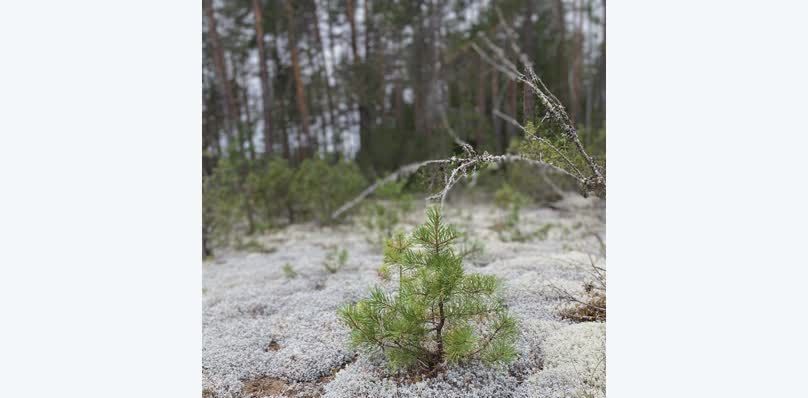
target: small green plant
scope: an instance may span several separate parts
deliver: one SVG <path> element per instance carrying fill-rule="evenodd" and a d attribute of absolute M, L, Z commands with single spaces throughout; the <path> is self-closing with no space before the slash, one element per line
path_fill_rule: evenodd
<path fill-rule="evenodd" d="M 348 252 L 344 249 L 336 249 L 336 248 L 327 254 L 326 258 L 323 264 L 324 268 L 330 273 L 336 273 L 346 265 L 348 257 Z"/>
<path fill-rule="evenodd" d="M 269 248 L 265 246 L 259 242 L 253 239 L 246 240 L 236 239 L 235 250 L 243 251 L 261 253 L 271 253 L 275 251 L 275 248 Z"/>
<path fill-rule="evenodd" d="M 394 228 L 399 222 L 399 213 L 393 207 L 378 202 L 374 202 L 366 206 L 364 211 L 362 223 L 370 232 L 372 237 L 367 240 L 374 244 L 381 244 L 392 236 Z"/>
<path fill-rule="evenodd" d="M 286 263 L 282 268 L 282 270 L 284 274 L 288 279 L 292 279 L 297 277 L 297 273 L 289 263 Z"/>
<path fill-rule="evenodd" d="M 362 218 L 362 224 L 371 232 L 371 237 L 368 239 L 370 243 L 383 245 L 386 240 L 392 237 L 395 228 L 406 213 L 412 211 L 413 205 L 413 200 L 412 195 L 403 192 L 406 181 L 399 182 L 390 182 L 382 185 L 376 190 L 375 194 L 378 200 L 373 201 L 364 207 Z"/>
<path fill-rule="evenodd" d="M 479 240 L 473 238 L 470 232 L 467 230 L 465 231 L 459 231 L 458 246 L 459 246 L 458 255 L 464 260 L 470 260 L 473 262 L 478 259 L 483 255 L 485 248 L 483 243 Z"/>
<path fill-rule="evenodd" d="M 514 342 L 517 334 L 516 322 L 509 314 L 499 293 L 500 282 L 495 276 L 465 273 L 462 264 L 462 257 L 451 248 L 459 236 L 456 229 L 443 223 L 438 209 L 430 208 L 427 212 L 427 222 L 417 228 L 409 239 L 400 233 L 387 242 L 384 252 L 384 267 L 379 271 L 390 279 L 397 276 L 398 284 L 395 294 L 389 294 L 379 287 L 374 288 L 367 299 L 342 307 L 339 311 L 340 318 L 351 330 L 352 344 L 385 354 L 392 369 L 419 369 L 434 373 L 444 362 L 455 363 L 478 358 L 489 363 L 511 361 L 515 356 Z"/>
<path fill-rule="evenodd" d="M 539 239 L 541 240 L 545 240 L 549 237 L 549 232 L 552 228 L 556 227 L 556 225 L 552 223 L 548 223 L 546 224 L 545 224 L 534 232 L 535 236 Z"/>
<path fill-rule="evenodd" d="M 526 234 L 522 233 L 519 227 L 520 223 L 520 216 L 521 208 L 528 203 L 528 198 L 505 182 L 495 194 L 494 200 L 496 205 L 500 208 L 507 211 L 506 215 L 502 221 L 495 227 L 502 241 L 525 241 L 528 237 Z"/>

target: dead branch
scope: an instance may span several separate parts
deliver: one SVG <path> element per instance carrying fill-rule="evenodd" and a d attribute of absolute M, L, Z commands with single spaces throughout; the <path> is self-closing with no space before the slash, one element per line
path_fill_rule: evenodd
<path fill-rule="evenodd" d="M 497 109 L 493 110 L 495 115 L 512 124 L 520 129 L 525 132 L 525 136 L 542 143 L 546 145 L 553 150 L 568 164 L 571 169 L 577 173 L 579 177 L 577 179 L 581 182 L 585 182 L 585 176 L 581 172 L 559 149 L 553 145 L 547 140 L 543 138 L 538 137 L 529 133 L 525 127 L 520 124 L 514 119 L 506 114 L 503 113 Z"/>
<path fill-rule="evenodd" d="M 336 219 L 345 212 L 355 206 L 375 191 L 378 187 L 390 182 L 397 181 L 398 179 L 406 177 L 414 173 L 422 167 L 432 164 L 442 164 L 451 163 L 453 159 L 437 159 L 414 163 L 403 166 L 393 173 L 384 178 L 377 181 L 363 191 L 356 197 L 342 206 L 332 213 L 331 218 Z"/>
<path fill-rule="evenodd" d="M 439 192 L 426 198 L 430 200 L 439 200 L 442 209 L 447 195 L 456 184 L 470 172 L 476 171 L 476 166 L 488 163 L 523 162 L 546 170 L 550 170 L 576 178 L 567 171 L 554 165 L 519 155 L 508 154 L 500 155 L 491 155 L 486 152 L 482 154 L 473 153 L 473 156 L 461 157 L 452 157 L 448 159 L 439 159 L 409 164 L 402 167 L 395 172 L 369 186 L 356 197 L 333 212 L 331 218 L 335 219 L 357 205 L 371 194 L 379 187 L 387 183 L 395 181 L 413 174 L 422 167 L 434 164 L 458 164 L 446 178 L 444 188 Z"/>

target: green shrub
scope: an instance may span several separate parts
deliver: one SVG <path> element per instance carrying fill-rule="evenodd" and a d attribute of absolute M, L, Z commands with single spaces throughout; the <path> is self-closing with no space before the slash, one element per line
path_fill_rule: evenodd
<path fill-rule="evenodd" d="M 310 214 L 320 223 L 330 223 L 332 214 L 340 206 L 357 195 L 366 183 L 358 168 L 354 163 L 341 161 L 331 166 L 324 160 L 316 158 L 305 160 L 294 175 L 290 189 L 293 200 L 300 204 L 305 212 Z"/>
<path fill-rule="evenodd" d="M 247 180 L 250 195 L 254 197 L 258 211 L 262 213 L 263 224 L 269 226 L 273 225 L 273 220 L 285 213 L 291 222 L 293 218 L 293 212 L 292 208 L 293 202 L 290 192 L 294 171 L 285 159 L 274 159 L 258 164 L 250 173 Z"/>
<path fill-rule="evenodd" d="M 431 207 L 427 212 L 427 222 L 416 229 L 409 239 L 400 234 L 388 241 L 384 254 L 384 267 L 388 277 L 392 274 L 398 276 L 398 285 L 396 294 L 389 294 L 379 287 L 374 288 L 368 298 L 341 308 L 339 314 L 342 320 L 351 330 L 352 343 L 385 354 L 392 369 L 417 368 L 433 371 L 444 362 L 454 363 L 474 359 L 480 359 L 489 362 L 507 362 L 515 357 L 514 342 L 517 332 L 516 322 L 508 313 L 505 304 L 498 294 L 500 283 L 494 276 L 464 273 L 462 258 L 451 248 L 459 235 L 455 228 L 443 224 L 439 211 Z"/>
<path fill-rule="evenodd" d="M 233 232 L 246 217 L 245 197 L 242 193 L 238 162 L 230 158 L 222 158 L 219 162 L 212 175 L 203 180 L 203 229 L 212 245 L 228 245 L 232 238 Z"/>

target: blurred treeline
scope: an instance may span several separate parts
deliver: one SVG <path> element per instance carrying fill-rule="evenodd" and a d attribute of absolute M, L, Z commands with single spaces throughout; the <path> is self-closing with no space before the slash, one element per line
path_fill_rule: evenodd
<path fill-rule="evenodd" d="M 323 170 L 341 168 L 329 175 L 350 180 L 342 189 L 357 187 L 413 161 L 446 157 L 457 151 L 442 122 L 444 114 L 455 132 L 481 152 L 504 153 L 521 135 L 515 127 L 493 114 L 497 109 L 524 124 L 533 118 L 539 105 L 523 84 L 514 82 L 482 60 L 470 45 L 481 32 L 494 42 L 506 42 L 494 7 L 498 7 L 519 36 L 519 44 L 551 91 L 561 100 L 580 130 L 581 140 L 599 157 L 605 153 L 605 0 L 408 0 L 203 0 L 203 170 L 207 188 L 206 209 L 216 205 L 212 199 L 228 186 L 226 194 L 242 204 L 251 231 L 258 227 L 257 215 L 268 208 L 283 209 L 291 199 L 275 178 L 288 178 L 287 184 Z M 305 208 L 300 216 L 313 215 L 318 211 Z M 308 184 L 332 184 L 331 180 L 321 179 Z M 245 195 L 274 195 L 244 199 Z M 295 218 L 291 204 L 286 215 Z"/>

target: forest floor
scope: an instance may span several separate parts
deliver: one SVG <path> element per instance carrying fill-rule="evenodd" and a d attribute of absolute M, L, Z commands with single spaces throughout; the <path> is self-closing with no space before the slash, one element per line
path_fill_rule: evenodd
<path fill-rule="evenodd" d="M 466 271 L 499 276 L 503 281 L 506 302 L 519 323 L 518 358 L 508 366 L 485 366 L 473 363 L 455 366 L 433 378 L 403 380 L 387 371 L 382 359 L 350 348 L 348 330 L 337 318 L 338 307 L 366 296 L 371 286 L 384 284 L 377 272 L 382 260 L 382 244 L 372 241 L 373 235 L 357 222 L 330 227 L 301 224 L 255 238 L 254 252 L 224 251 L 203 265 L 203 327 L 202 372 L 203 397 L 593 397 L 605 396 L 605 324 L 597 322 L 575 323 L 564 319 L 558 314 L 567 304 L 558 288 L 579 295 L 590 278 L 590 255 L 599 255 L 601 247 L 594 233 L 605 239 L 605 213 L 603 201 L 570 196 L 548 208 L 524 208 L 521 213 L 521 233 L 535 235 L 524 241 L 504 241 L 492 227 L 504 220 L 505 212 L 489 204 L 446 204 L 445 219 L 485 246 L 483 254 L 465 264 Z M 336 273 L 327 272 L 322 263 L 334 248 L 345 249 L 349 255 L 345 266 Z M 400 226 L 408 231 L 425 219 L 422 207 L 407 215 Z M 286 263 L 298 274 L 293 278 L 282 270 Z M 598 266 L 606 267 L 602 257 L 598 257 Z"/>

